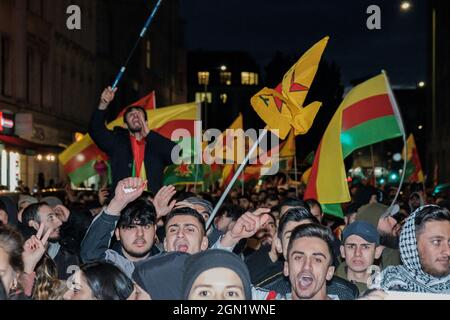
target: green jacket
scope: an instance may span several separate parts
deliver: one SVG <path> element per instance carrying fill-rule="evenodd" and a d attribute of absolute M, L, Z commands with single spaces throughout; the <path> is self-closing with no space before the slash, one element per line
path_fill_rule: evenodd
<path fill-rule="evenodd" d="M 364 283 L 353 281 L 348 279 L 347 274 L 347 266 L 345 262 L 342 262 L 337 269 L 335 273 L 335 275 L 340 277 L 346 280 L 351 282 L 356 285 L 359 291 L 359 295 L 361 296 L 368 288 L 366 283 Z"/>

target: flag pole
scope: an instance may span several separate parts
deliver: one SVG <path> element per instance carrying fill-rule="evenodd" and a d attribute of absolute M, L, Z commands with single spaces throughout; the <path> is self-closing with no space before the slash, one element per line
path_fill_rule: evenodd
<path fill-rule="evenodd" d="M 396 117 L 403 137 L 404 148 L 403 149 L 404 157 L 403 169 L 401 177 L 399 186 L 395 196 L 388 210 L 389 212 L 393 212 L 392 211 L 396 202 L 401 191 L 401 188 L 404 182 L 406 172 L 407 160 L 407 142 L 406 133 L 402 117 L 399 109 L 398 104 L 393 93 L 388 77 L 384 69 L 381 73 L 385 76 L 385 80 L 387 85 L 388 95 L 391 101 L 394 111 Z"/>
<path fill-rule="evenodd" d="M 374 158 L 373 145 L 370 145 L 371 158 L 372 168 L 372 172 L 373 186 L 376 187 L 376 183 L 375 170 L 375 162 Z"/>
<path fill-rule="evenodd" d="M 294 173 L 295 181 L 298 182 L 299 182 L 298 177 L 297 159 L 296 155 L 295 154 L 294 159 Z M 297 199 L 299 195 L 298 192 L 298 185 L 296 184 L 296 195 Z"/>
<path fill-rule="evenodd" d="M 244 191 L 245 184 L 244 177 L 245 179 L 244 174 L 244 169 L 241 175 L 241 180 L 242 196 L 246 195 L 245 194 L 245 189 Z"/>
<path fill-rule="evenodd" d="M 119 83 L 125 72 L 129 63 L 142 39 L 143 39 L 153 19 L 161 4 L 162 0 L 158 0 L 158 1 L 149 17 L 148 18 L 142 30 L 131 51 L 124 64 L 121 68 L 115 79 L 111 89 L 115 89 Z"/>
<path fill-rule="evenodd" d="M 207 222 L 206 226 L 206 230 L 208 230 L 216 215 L 218 211 L 222 205 L 226 197 L 231 190 L 236 181 L 246 165 L 250 158 L 257 149 L 258 146 L 261 142 L 266 136 L 268 132 L 268 131 L 267 127 L 260 136 L 258 140 L 251 148 L 241 164 L 240 165 L 234 175 L 221 197 L 216 205 Z"/>

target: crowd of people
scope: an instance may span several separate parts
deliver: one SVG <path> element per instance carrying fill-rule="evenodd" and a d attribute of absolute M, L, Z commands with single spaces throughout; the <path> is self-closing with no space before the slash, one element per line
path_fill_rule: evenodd
<path fill-rule="evenodd" d="M 139 178 L 125 178 L 118 182 L 114 192 L 101 191 L 95 200 L 81 203 L 69 194 L 63 199 L 52 197 L 38 199 L 23 193 L 17 203 L 5 196 L 0 199 L 0 299 L 67 300 L 155 300 L 202 299 L 233 300 L 384 299 L 389 291 L 450 294 L 450 217 L 448 200 L 442 197 L 430 201 L 423 191 L 411 192 L 405 189 L 396 206 L 390 206 L 391 195 L 363 183 L 351 186 L 353 201 L 343 206 L 344 220 L 328 214 L 315 199 L 302 199 L 301 191 L 277 187 L 275 179 L 267 179 L 263 185 L 246 193 L 234 189 L 218 211 L 209 229 L 205 227 L 220 193 L 178 191 L 174 186 L 164 186 L 155 194 L 147 191 L 147 182 Z"/>
<path fill-rule="evenodd" d="M 64 199 L 52 196 L 35 198 L 23 190 L 17 202 L 6 196 L 0 198 L 0 299 L 67 300 L 200 300 L 323 300 L 384 299 L 389 291 L 412 292 L 430 294 L 450 294 L 450 224 L 449 201 L 446 197 L 430 198 L 419 188 L 406 188 L 393 206 L 394 190 L 378 190 L 365 181 L 350 185 L 352 202 L 342 206 L 343 215 L 333 213 L 315 199 L 303 199 L 303 191 L 283 186 L 287 179 L 267 178 L 263 184 L 244 192 L 239 188 L 231 191 L 215 216 L 211 217 L 222 191 L 192 192 L 162 185 L 164 167 L 172 163 L 171 154 L 175 143 L 148 129 L 147 113 L 140 107 L 132 106 L 123 114 L 125 126 L 109 130 L 105 125 L 108 105 L 112 102 L 117 89 L 107 88 L 102 94 L 99 106 L 92 116 L 89 132 L 98 147 L 108 154 L 111 164 L 112 185 L 110 189 L 100 189 L 97 197 L 76 196 L 68 187 Z"/>

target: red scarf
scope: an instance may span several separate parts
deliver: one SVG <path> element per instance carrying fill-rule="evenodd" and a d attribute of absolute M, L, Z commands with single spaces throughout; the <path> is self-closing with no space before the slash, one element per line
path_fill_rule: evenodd
<path fill-rule="evenodd" d="M 133 156 L 135 163 L 135 173 L 134 171 L 135 177 L 140 177 L 142 166 L 144 162 L 145 151 L 146 143 L 146 139 L 144 138 L 139 141 L 132 135 L 130 135 L 130 139 L 132 148 Z"/>

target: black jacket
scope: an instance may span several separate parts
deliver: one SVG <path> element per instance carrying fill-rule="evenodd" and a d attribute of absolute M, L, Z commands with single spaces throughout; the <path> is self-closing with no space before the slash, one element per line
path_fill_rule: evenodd
<path fill-rule="evenodd" d="M 251 281 L 253 285 L 258 286 L 258 282 L 259 283 L 265 280 L 275 274 L 283 270 L 284 263 L 284 259 L 281 258 L 274 262 L 270 259 L 269 253 L 271 249 L 271 245 L 265 245 L 247 257 L 246 256 L 245 262 L 248 268 L 251 277 Z"/>
<path fill-rule="evenodd" d="M 109 156 L 111 165 L 113 190 L 119 181 L 132 176 L 132 170 L 134 162 L 129 131 L 123 128 L 116 127 L 112 130 L 107 129 L 105 122 L 106 111 L 96 109 L 92 117 L 89 127 L 89 134 L 99 148 Z M 165 167 L 172 163 L 171 157 L 172 151 L 176 144 L 170 140 L 151 130 L 149 134 L 146 138 L 146 145 L 144 161 L 148 182 L 149 190 L 155 193 L 163 186 L 163 176 Z"/>
<path fill-rule="evenodd" d="M 120 242 L 115 243 L 115 245 L 111 246 L 111 242 L 119 217 L 117 216 L 109 215 L 103 212 L 94 219 L 85 236 L 81 244 L 81 248 L 80 253 L 82 262 L 105 261 L 109 262 L 115 265 L 131 278 L 131 275 L 134 270 L 134 263 L 130 261 L 124 256 Z M 156 255 L 160 252 L 154 244 L 150 252 L 151 256 Z"/>

